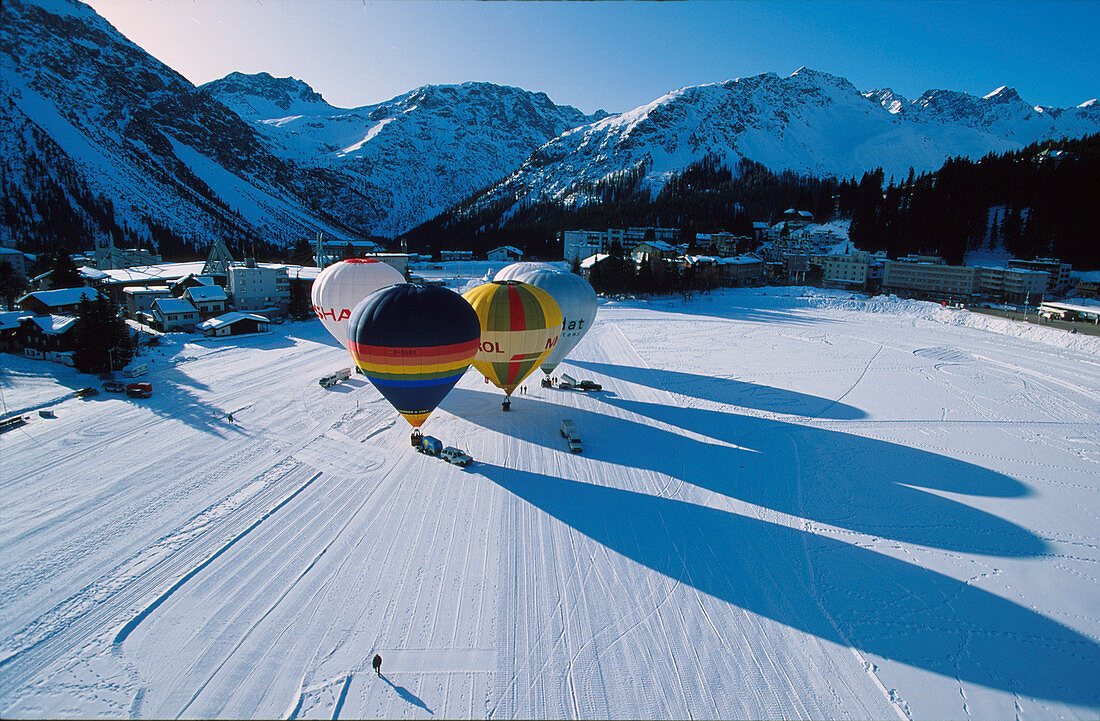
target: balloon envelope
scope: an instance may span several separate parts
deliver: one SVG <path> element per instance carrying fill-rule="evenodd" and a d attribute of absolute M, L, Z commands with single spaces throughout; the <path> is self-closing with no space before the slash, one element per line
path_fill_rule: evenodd
<path fill-rule="evenodd" d="M 549 292 L 558 304 L 563 316 L 561 336 L 553 351 L 542 362 L 540 367 L 548 376 L 557 366 L 575 347 L 594 322 L 597 308 L 597 295 L 587 280 L 572 272 L 540 270 L 523 274 L 518 280 Z"/>
<path fill-rule="evenodd" d="M 496 273 L 494 277 L 495 281 L 514 280 L 524 281 L 522 276 L 538 270 L 561 271 L 561 268 L 553 264 L 541 262 L 529 262 L 518 262 L 506 266 Z"/>
<path fill-rule="evenodd" d="M 348 327 L 348 348 L 357 365 L 368 379 L 411 425 L 419 427 L 463 375 L 477 352 L 480 335 L 478 315 L 460 295 L 444 288 L 400 284 L 381 289 L 367 296 L 353 309 Z"/>
<path fill-rule="evenodd" d="M 481 343 L 473 364 L 489 381 L 506 391 L 508 395 L 551 353 L 560 335 L 562 318 L 560 309 L 551 295 L 542 289 L 516 281 L 493 281 L 474 288 L 463 295 L 476 312 L 481 324 Z"/>
<path fill-rule="evenodd" d="M 338 262 L 324 269 L 314 282 L 311 292 L 313 310 L 327 331 L 347 348 L 348 324 L 352 311 L 361 300 L 376 290 L 392 285 L 405 283 L 405 279 L 399 271 L 386 263 L 372 259 L 354 258 Z"/>

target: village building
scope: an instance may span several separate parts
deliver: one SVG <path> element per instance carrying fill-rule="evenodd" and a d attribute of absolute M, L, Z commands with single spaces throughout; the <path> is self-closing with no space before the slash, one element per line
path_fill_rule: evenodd
<path fill-rule="evenodd" d="M 197 310 L 201 318 L 208 318 L 226 312 L 228 304 L 228 297 L 224 289 L 217 285 L 206 286 L 200 285 L 187 288 L 184 292 L 182 299 L 191 303 Z"/>
<path fill-rule="evenodd" d="M 31 292 L 23 296 L 16 301 L 21 309 L 40 315 L 75 315 L 82 299 L 94 300 L 101 295 L 97 289 L 86 287 L 79 287 Z"/>
<path fill-rule="evenodd" d="M 159 285 L 144 287 L 126 287 L 121 289 L 126 316 L 132 319 L 137 319 L 140 313 L 147 313 L 151 311 L 154 301 L 161 298 L 169 298 L 173 297 L 168 286 Z"/>
<path fill-rule="evenodd" d="M 522 260 L 523 256 L 523 252 L 519 249 L 513 246 L 503 246 L 493 249 L 487 252 L 486 257 L 488 261 L 516 262 Z"/>
<path fill-rule="evenodd" d="M 156 299 L 152 305 L 151 314 L 153 321 L 158 328 L 165 332 L 182 331 L 189 332 L 194 330 L 195 326 L 199 321 L 199 314 L 196 308 L 187 301 L 172 297 Z"/>
<path fill-rule="evenodd" d="M 1072 265 L 1055 259 L 1037 258 L 1033 260 L 1023 260 L 1013 259 L 1008 262 L 1008 267 L 1023 270 L 1042 271 L 1048 273 L 1048 284 L 1046 290 L 1047 295 L 1063 295 L 1070 289 Z"/>
<path fill-rule="evenodd" d="M 71 352 L 76 344 L 74 331 L 76 319 L 70 316 L 54 315 L 35 315 L 19 319 L 19 340 L 23 348 L 24 355 L 38 359 L 47 359 L 71 365 Z"/>
<path fill-rule="evenodd" d="M 661 241 L 671 244 L 678 242 L 680 237 L 680 230 L 675 228 L 647 227 L 632 227 L 625 229 L 610 228 L 604 231 L 576 230 L 562 231 L 557 238 L 563 243 L 563 259 L 571 263 L 598 254 L 607 254 L 614 243 L 625 251 L 646 240 Z"/>
<path fill-rule="evenodd" d="M 276 315 L 281 315 L 285 313 L 289 303 L 289 293 L 290 281 L 285 265 L 258 265 L 253 262 L 247 262 L 242 266 L 230 266 L 228 276 L 228 292 L 236 309 L 242 311 L 263 311 Z"/>
<path fill-rule="evenodd" d="M 198 324 L 197 329 L 208 337 L 222 337 L 254 333 L 266 332 L 269 327 L 269 319 L 259 314 L 236 312 L 230 312 L 204 321 Z"/>

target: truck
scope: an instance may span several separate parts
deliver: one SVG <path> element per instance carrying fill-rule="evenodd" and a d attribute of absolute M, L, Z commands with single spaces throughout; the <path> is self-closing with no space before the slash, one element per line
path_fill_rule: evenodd
<path fill-rule="evenodd" d="M 417 452 L 432 456 L 440 456 L 443 446 L 439 440 L 431 436 L 420 436 L 418 445 L 416 447 Z"/>
<path fill-rule="evenodd" d="M 561 423 L 561 436 L 567 440 L 569 450 L 573 453 L 581 453 L 583 449 L 582 443 L 575 422 L 568 419 L 563 419 Z"/>
<path fill-rule="evenodd" d="M 147 364 L 136 364 L 129 366 L 122 371 L 122 375 L 125 377 L 136 377 L 144 375 L 148 372 L 148 368 Z"/>
<path fill-rule="evenodd" d="M 331 387 L 341 382 L 350 378 L 352 374 L 352 370 L 349 368 L 343 368 L 322 377 L 317 381 L 322 387 L 327 388 Z"/>
<path fill-rule="evenodd" d="M 567 374 L 563 373 L 558 382 L 558 388 L 566 390 L 597 391 L 603 390 L 601 385 L 589 379 L 578 380 Z"/>
<path fill-rule="evenodd" d="M 473 460 L 469 455 L 457 448 L 449 445 L 440 452 L 440 456 L 448 462 L 461 467 L 467 467 Z"/>
<path fill-rule="evenodd" d="M 138 398 L 146 398 L 151 397 L 152 391 L 152 385 L 149 383 L 129 383 L 125 388 L 127 396 Z"/>

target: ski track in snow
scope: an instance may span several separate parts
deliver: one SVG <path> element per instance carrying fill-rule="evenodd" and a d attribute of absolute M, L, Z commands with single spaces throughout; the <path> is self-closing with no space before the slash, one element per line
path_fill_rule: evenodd
<path fill-rule="evenodd" d="M 144 404 L 107 396 L 84 402 L 52 390 L 32 361 L 16 360 L 0 374 L 7 404 L 33 406 L 48 398 L 58 417 L 3 436 L 2 517 L 0 712 L 5 716 L 397 717 L 974 718 L 1038 716 L 1095 717 L 1100 700 L 1074 685 L 1098 670 L 1100 367 L 1094 356 L 969 327 L 908 302 L 856 304 L 828 293 L 802 298 L 753 292 L 712 295 L 689 303 L 605 302 L 597 323 L 561 370 L 604 383 L 599 395 L 540 388 L 533 376 L 504 415 L 496 391 L 471 370 L 431 418 L 424 431 L 469 451 L 477 461 L 465 471 L 412 451 L 405 424 L 361 377 L 324 391 L 315 377 L 348 362 L 314 324 L 287 324 L 279 336 L 187 348 L 154 367 L 155 396 Z M 562 416 L 577 420 L 586 451 L 570 455 L 556 430 Z M 1038 655 L 1055 667 L 1046 672 L 1011 663 L 1002 649 Z M 870 486 L 857 477 L 899 459 L 902 464 Z M 1006 619 L 998 634 L 983 626 L 983 608 Z M 905 475 L 913 464 L 949 474 L 944 478 Z M 384 657 L 381 679 L 369 667 L 375 652 Z"/>

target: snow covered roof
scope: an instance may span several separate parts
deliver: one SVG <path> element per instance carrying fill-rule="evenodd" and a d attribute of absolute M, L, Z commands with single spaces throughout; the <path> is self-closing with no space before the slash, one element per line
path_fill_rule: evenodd
<path fill-rule="evenodd" d="M 82 298 L 86 297 L 93 300 L 99 295 L 99 291 L 93 288 L 84 287 L 66 288 L 44 291 L 37 291 L 29 293 L 18 300 L 19 303 L 28 298 L 33 298 L 47 306 L 55 307 L 76 304 L 80 302 Z"/>
<path fill-rule="evenodd" d="M 191 287 L 185 291 L 185 295 L 189 296 L 192 301 L 216 301 L 227 300 L 227 296 L 225 290 L 219 286 L 204 286 Z"/>
<path fill-rule="evenodd" d="M 157 298 L 153 304 L 153 308 L 164 314 L 191 313 L 197 312 L 197 309 L 188 301 L 176 298 Z"/>
<path fill-rule="evenodd" d="M 518 255 L 522 255 L 522 251 L 514 246 L 503 246 L 490 250 L 489 253 L 494 253 L 500 251 L 505 251 L 514 254 Z"/>
<path fill-rule="evenodd" d="M 648 245 L 660 251 L 671 252 L 675 252 L 676 247 L 666 241 L 654 240 L 652 241 L 644 241 L 638 245 Z"/>
<path fill-rule="evenodd" d="M 32 314 L 25 311 L 11 311 L 9 312 L 0 312 L 0 330 L 10 330 L 18 327 L 22 318 L 32 317 Z"/>
<path fill-rule="evenodd" d="M 122 289 L 122 292 L 127 295 L 131 295 L 158 294 L 167 296 L 171 294 L 168 286 L 156 285 L 154 286 L 147 286 L 127 287 Z"/>
<path fill-rule="evenodd" d="M 166 282 L 180 279 L 190 274 L 198 275 L 202 272 L 205 261 L 172 263 L 147 266 L 137 266 L 129 268 L 104 270 L 108 277 L 105 282 L 110 284 L 125 283 L 147 283 L 155 281 Z"/>
<path fill-rule="evenodd" d="M 63 333 L 71 327 L 75 322 L 75 318 L 68 316 L 51 315 L 47 316 L 31 316 L 30 320 L 41 328 L 45 332 L 51 334 L 58 334 Z"/>
<path fill-rule="evenodd" d="M 232 312 L 211 318 L 197 325 L 200 330 L 212 329 L 229 325 L 245 319 L 266 323 L 270 322 L 268 318 L 257 314 L 238 312 Z"/>
<path fill-rule="evenodd" d="M 90 266 L 82 266 L 77 270 L 83 277 L 92 280 L 104 280 L 108 278 L 107 274 L 103 271 Z"/>
<path fill-rule="evenodd" d="M 609 254 L 596 254 L 581 261 L 579 266 L 583 269 L 590 269 L 596 264 L 610 257 Z"/>

